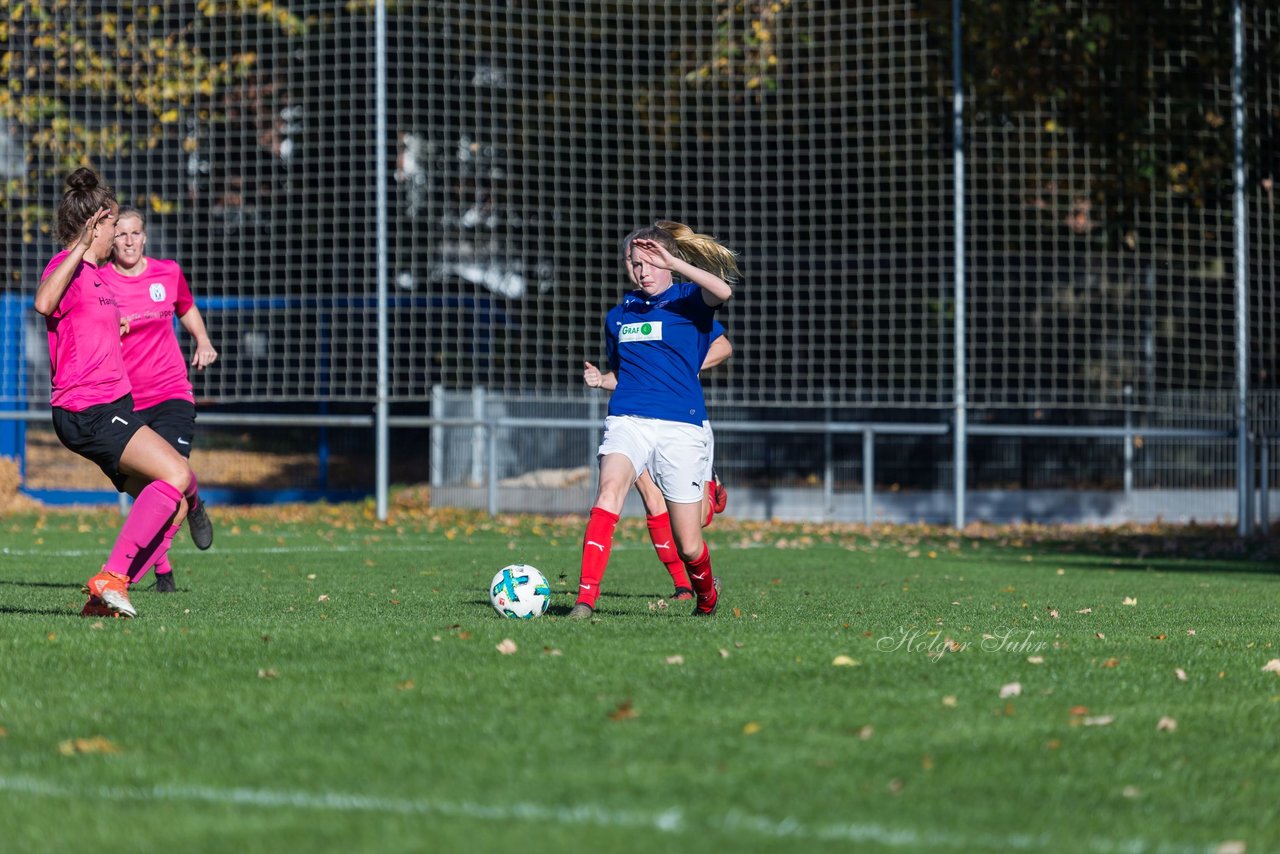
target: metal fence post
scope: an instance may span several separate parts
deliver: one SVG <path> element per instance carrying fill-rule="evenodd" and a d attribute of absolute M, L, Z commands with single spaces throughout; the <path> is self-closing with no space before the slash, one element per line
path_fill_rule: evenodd
<path fill-rule="evenodd" d="M 966 311 L 965 230 L 964 97 L 961 0 L 952 0 L 953 100 L 953 223 L 954 303 L 953 386 L 954 425 L 953 446 L 954 470 L 954 498 L 953 525 L 962 530 L 966 523 L 967 430 Z"/>
<path fill-rule="evenodd" d="M 487 462 L 487 510 L 490 517 L 496 516 L 498 512 L 498 469 L 496 452 L 497 430 L 492 421 L 487 418 L 482 428 L 485 432 L 485 443 Z"/>
<path fill-rule="evenodd" d="M 1124 388 L 1125 406 L 1123 448 L 1123 487 L 1126 497 L 1133 493 L 1134 483 L 1134 474 L 1133 470 L 1134 456 L 1134 439 L 1132 431 L 1132 386 L 1126 384 Z"/>
<path fill-rule="evenodd" d="M 1259 438 L 1259 460 L 1260 464 L 1259 481 L 1260 486 L 1258 507 L 1260 531 L 1265 536 L 1269 535 L 1270 529 L 1269 501 L 1270 483 L 1269 473 L 1270 461 L 1269 445 L 1271 440 L 1269 436 L 1264 435 Z"/>
<path fill-rule="evenodd" d="M 486 448 L 485 441 L 485 426 L 477 423 L 472 432 L 472 446 L 470 482 L 472 486 L 478 486 L 482 481 L 485 469 L 484 458 Z M 472 418 L 478 421 L 484 421 L 486 417 L 486 390 L 484 386 L 475 386 L 472 390 Z"/>
<path fill-rule="evenodd" d="M 824 520 L 831 521 L 835 516 L 834 499 L 834 487 L 833 436 L 829 430 L 824 432 L 824 461 L 823 484 Z"/>
<path fill-rule="evenodd" d="M 430 485 L 434 488 L 441 486 L 444 481 L 445 437 L 446 428 L 442 426 L 429 427 L 430 433 L 429 456 L 429 473 Z M 446 414 L 445 394 L 443 385 L 435 384 L 431 390 L 431 406 L 430 413 L 433 418 L 443 418 Z"/>
<path fill-rule="evenodd" d="M 868 428 L 863 431 L 863 523 L 869 528 L 872 523 L 874 483 L 874 431 Z"/>

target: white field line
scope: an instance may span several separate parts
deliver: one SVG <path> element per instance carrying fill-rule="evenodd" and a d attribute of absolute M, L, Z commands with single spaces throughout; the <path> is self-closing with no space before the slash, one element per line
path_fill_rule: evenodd
<path fill-rule="evenodd" d="M 392 798 L 337 792 L 312 792 L 245 788 L 222 788 L 194 785 L 159 785 L 148 787 L 76 787 L 23 776 L 0 776 L 0 791 L 45 798 L 110 800 L 135 805 L 157 801 L 200 802 L 223 805 L 344 812 L 430 815 L 491 821 L 519 820 L 658 831 L 666 833 L 703 832 L 709 829 L 745 837 L 875 843 L 891 847 L 933 847 L 961 850 L 1042 850 L 1056 846 L 1049 837 L 1024 834 L 994 835 L 965 835 L 886 827 L 875 823 L 847 822 L 810 826 L 789 818 L 780 820 L 733 811 L 721 816 L 686 816 L 685 810 L 674 807 L 658 812 L 643 812 L 590 804 L 551 806 L 525 802 L 490 805 L 464 801 Z M 1212 847 L 1152 842 L 1147 840 L 1114 840 L 1095 838 L 1073 840 L 1073 849 L 1128 854 L 1188 854 L 1213 851 Z"/>

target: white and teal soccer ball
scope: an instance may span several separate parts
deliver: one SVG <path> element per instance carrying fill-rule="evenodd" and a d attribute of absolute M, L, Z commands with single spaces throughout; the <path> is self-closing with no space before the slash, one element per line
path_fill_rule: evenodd
<path fill-rule="evenodd" d="M 550 602 L 551 594 L 548 582 L 537 568 L 524 564 L 512 564 L 501 569 L 494 577 L 490 586 L 490 602 L 500 616 L 515 619 L 532 619 L 545 613 Z"/>

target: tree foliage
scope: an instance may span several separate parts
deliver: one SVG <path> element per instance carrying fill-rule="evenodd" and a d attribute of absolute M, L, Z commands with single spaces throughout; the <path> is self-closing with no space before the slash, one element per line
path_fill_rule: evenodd
<path fill-rule="evenodd" d="M 1116 229 L 1130 230 L 1136 215 L 1153 193 L 1166 193 L 1194 207 L 1218 204 L 1230 190 L 1233 149 L 1230 94 L 1233 54 L 1231 0 L 1197 0 L 1085 3 L 1066 0 L 990 0 L 962 4 L 963 69 L 976 119 L 999 122 L 1016 113 L 1040 115 L 1047 143 L 1039 149 L 1044 173 L 1072 149 L 1091 152 L 1101 168 L 1093 177 L 1093 200 Z M 944 57 L 950 62 L 952 0 L 917 0 Z M 1253 43 L 1247 61 L 1251 67 L 1274 67 L 1280 59 L 1280 44 Z M 1251 133 L 1251 159 L 1269 174 L 1268 154 L 1256 144 L 1259 135 Z"/>
<path fill-rule="evenodd" d="M 201 134 L 226 117 L 228 92 L 252 76 L 260 63 L 262 36 L 296 37 L 306 32 L 308 22 L 271 0 L 200 1 L 195 3 L 128 2 L 105 4 L 75 0 L 14 0 L 0 15 L 0 70 L 8 82 L 0 90 L 0 115 L 10 129 L 20 129 L 27 168 L 0 187 L 0 198 L 9 219 L 20 218 L 24 242 L 32 242 L 36 230 L 48 230 L 48 212 L 35 205 L 14 205 L 42 196 L 35 189 L 43 183 L 56 182 L 79 165 L 100 165 L 171 143 L 190 153 L 198 147 Z M 181 202 L 176 196 L 154 191 L 147 202 L 161 213 Z"/>

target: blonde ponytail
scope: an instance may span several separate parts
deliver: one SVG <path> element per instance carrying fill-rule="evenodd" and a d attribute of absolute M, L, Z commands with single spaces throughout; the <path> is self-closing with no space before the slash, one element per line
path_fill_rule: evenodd
<path fill-rule="evenodd" d="M 712 273 L 729 282 L 735 281 L 741 274 L 735 253 L 711 236 L 694 232 L 689 226 L 675 221 L 659 220 L 654 225 L 669 235 L 675 243 L 675 252 L 681 259 L 702 269 Z"/>

